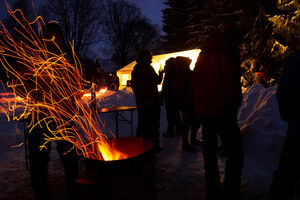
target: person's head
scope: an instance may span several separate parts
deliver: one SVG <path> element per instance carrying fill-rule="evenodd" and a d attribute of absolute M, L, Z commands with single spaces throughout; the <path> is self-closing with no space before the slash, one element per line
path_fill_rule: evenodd
<path fill-rule="evenodd" d="M 148 50 L 145 49 L 141 50 L 138 52 L 136 60 L 137 64 L 148 65 L 150 65 L 152 61 L 152 53 Z"/>
<path fill-rule="evenodd" d="M 175 58 L 176 71 L 179 72 L 185 72 L 190 71 L 190 65 L 192 61 L 190 58 L 181 56 L 179 56 Z"/>
<path fill-rule="evenodd" d="M 166 60 L 164 69 L 166 74 L 172 73 L 175 72 L 175 59 L 176 58 L 172 57 L 170 58 L 167 60 Z"/>

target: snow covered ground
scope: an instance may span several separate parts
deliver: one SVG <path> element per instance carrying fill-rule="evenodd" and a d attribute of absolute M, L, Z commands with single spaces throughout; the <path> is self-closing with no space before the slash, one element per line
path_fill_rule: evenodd
<path fill-rule="evenodd" d="M 267 193 L 272 177 L 273 171 L 276 167 L 284 139 L 287 126 L 285 122 L 281 120 L 275 95 L 276 91 L 276 87 L 264 88 L 260 85 L 255 85 L 246 89 L 244 93 L 244 101 L 240 108 L 239 117 L 239 124 L 242 132 L 245 151 L 245 163 L 243 171 L 242 183 L 241 198 L 246 200 L 255 199 L 264 199 Z M 165 138 L 161 137 L 161 142 L 163 147 L 163 151 L 157 154 L 158 160 L 156 163 L 157 189 L 158 200 L 195 200 L 204 199 L 205 195 L 205 186 L 202 153 L 202 148 L 197 146 L 198 152 L 196 153 L 181 152 L 181 136 L 177 136 L 173 138 Z M 25 170 L 24 147 L 14 148 L 9 147 L 23 141 L 23 123 L 9 122 L 8 123 L 4 115 L 0 115 L 0 199 L 32 199 L 32 193 L 30 184 L 29 171 Z M 62 164 L 54 148 L 53 149 L 49 166 L 49 187 L 53 195 L 53 199 L 64 199 L 64 192 L 63 169 Z M 120 105 L 131 106 L 135 106 L 135 98 L 130 88 L 117 92 L 110 91 L 98 102 L 98 106 L 115 106 Z M 115 123 L 113 114 L 102 114 L 102 120 L 106 122 L 106 126 L 114 132 L 115 130 Z M 130 126 L 121 122 L 119 131 L 121 136 L 130 136 Z M 162 106 L 161 113 L 161 134 L 166 131 L 166 117 L 164 108 Z M 219 157 L 220 172 L 224 174 L 224 164 L 225 158 Z M 137 125 L 137 114 L 135 111 L 134 116 L 134 133 Z M 130 117 L 129 113 L 124 113 L 125 117 Z"/>

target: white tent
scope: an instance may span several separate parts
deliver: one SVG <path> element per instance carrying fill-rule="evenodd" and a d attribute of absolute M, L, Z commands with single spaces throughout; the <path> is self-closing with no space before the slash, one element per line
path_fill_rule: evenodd
<path fill-rule="evenodd" d="M 191 62 L 190 68 L 193 70 L 198 56 L 201 51 L 200 49 L 195 49 L 191 50 L 177 52 L 164 54 L 158 55 L 154 55 L 152 59 L 152 66 L 155 70 L 158 73 L 160 66 L 164 67 L 165 65 L 166 60 L 167 60 L 172 57 L 182 56 L 191 58 L 192 60 L 192 64 Z M 120 85 L 120 89 L 126 87 L 128 79 L 129 80 L 131 80 L 131 73 L 133 69 L 136 64 L 136 61 L 134 61 L 129 64 L 125 66 L 117 71 L 117 76 L 119 77 Z M 159 86 L 159 91 L 161 88 L 161 86 Z"/>

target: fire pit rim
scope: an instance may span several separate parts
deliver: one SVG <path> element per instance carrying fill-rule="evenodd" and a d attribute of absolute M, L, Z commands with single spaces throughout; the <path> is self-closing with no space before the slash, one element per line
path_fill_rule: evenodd
<path fill-rule="evenodd" d="M 85 163 L 93 163 L 97 165 L 97 163 L 101 164 L 106 163 L 107 165 L 111 164 L 112 165 L 116 163 L 125 162 L 130 162 L 135 161 L 139 159 L 143 159 L 145 156 L 153 154 L 153 143 L 150 139 L 138 137 L 119 137 L 117 138 L 110 138 L 110 140 L 119 139 L 123 140 L 132 139 L 140 139 L 150 143 L 151 145 L 151 147 L 147 149 L 143 152 L 135 156 L 132 156 L 124 159 L 112 160 L 98 160 L 90 158 L 87 158 L 82 155 L 78 156 L 79 160 L 83 161 Z"/>

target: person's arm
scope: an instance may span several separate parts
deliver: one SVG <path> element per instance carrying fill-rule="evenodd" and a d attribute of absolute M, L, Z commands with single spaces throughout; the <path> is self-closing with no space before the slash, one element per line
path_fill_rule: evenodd
<path fill-rule="evenodd" d="M 153 68 L 154 67 L 150 67 L 153 69 L 151 70 L 152 76 L 151 74 L 153 81 L 154 79 L 155 84 L 157 84 L 157 85 L 161 83 L 163 78 L 163 74 L 164 72 L 163 71 L 159 71 L 159 72 L 158 76 L 157 74 Z"/>
<path fill-rule="evenodd" d="M 159 71 L 159 81 L 158 79 L 159 83 L 157 84 L 160 84 L 162 82 L 163 76 L 164 71 Z"/>

